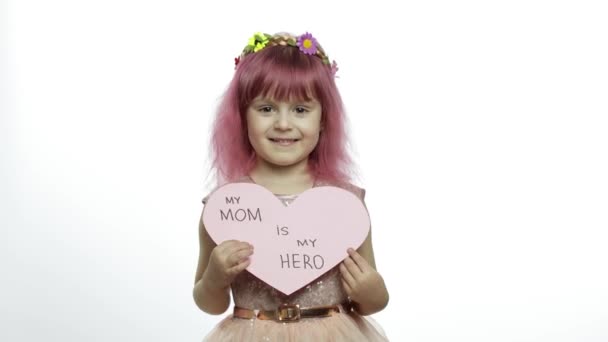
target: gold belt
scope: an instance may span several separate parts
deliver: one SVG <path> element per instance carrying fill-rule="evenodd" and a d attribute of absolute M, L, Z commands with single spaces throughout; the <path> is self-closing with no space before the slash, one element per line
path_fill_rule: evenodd
<path fill-rule="evenodd" d="M 238 318 L 249 319 L 257 318 L 263 320 L 273 320 L 281 322 L 293 322 L 298 321 L 302 318 L 329 317 L 336 313 L 351 311 L 352 307 L 349 303 L 344 303 L 339 305 L 305 308 L 300 308 L 300 304 L 281 304 L 276 310 L 257 310 L 247 309 L 236 306 L 234 308 L 233 316 Z"/>

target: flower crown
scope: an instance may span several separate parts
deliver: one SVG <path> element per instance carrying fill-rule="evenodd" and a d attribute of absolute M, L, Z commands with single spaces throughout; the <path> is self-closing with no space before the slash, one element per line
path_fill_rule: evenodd
<path fill-rule="evenodd" d="M 332 61 L 331 64 L 327 55 L 321 46 L 311 34 L 307 32 L 297 37 L 292 36 L 284 33 L 272 35 L 258 32 L 251 37 L 247 45 L 239 56 L 234 59 L 236 69 L 242 58 L 249 54 L 258 52 L 268 46 L 278 46 L 276 45 L 297 47 L 302 53 L 320 58 L 323 63 L 331 68 L 332 75 L 335 75 L 338 70 L 336 61 Z"/>

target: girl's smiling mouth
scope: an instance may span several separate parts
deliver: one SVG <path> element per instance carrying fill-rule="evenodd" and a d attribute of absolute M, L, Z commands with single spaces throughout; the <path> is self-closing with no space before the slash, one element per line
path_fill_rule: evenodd
<path fill-rule="evenodd" d="M 291 145 L 296 142 L 300 140 L 298 139 L 294 139 L 276 138 L 268 138 L 274 143 L 283 146 L 287 146 Z"/>

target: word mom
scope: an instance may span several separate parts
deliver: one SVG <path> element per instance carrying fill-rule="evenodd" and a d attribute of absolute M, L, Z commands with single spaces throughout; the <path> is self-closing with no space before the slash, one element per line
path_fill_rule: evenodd
<path fill-rule="evenodd" d="M 244 209 L 240 208 L 236 209 L 231 208 L 226 210 L 220 208 L 220 219 L 223 221 L 236 221 L 241 222 L 246 220 L 249 221 L 256 221 L 262 222 L 262 217 L 261 212 L 259 207 L 253 211 L 249 208 Z M 238 204 L 240 200 L 240 197 L 225 197 L 226 204 Z"/>

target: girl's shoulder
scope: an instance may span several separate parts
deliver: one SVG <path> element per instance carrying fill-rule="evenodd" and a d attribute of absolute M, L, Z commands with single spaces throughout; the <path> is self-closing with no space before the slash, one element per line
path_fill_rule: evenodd
<path fill-rule="evenodd" d="M 208 200 L 211 195 L 216 189 L 212 190 L 214 191 L 209 192 L 209 194 L 208 194 L 202 198 L 201 202 L 206 205 Z"/>
<path fill-rule="evenodd" d="M 221 187 L 228 184 L 235 183 L 242 183 L 247 182 L 245 183 L 250 183 L 252 182 L 250 178 L 246 177 L 243 177 L 239 179 L 238 180 L 225 183 L 220 185 L 216 185 L 207 195 L 203 197 L 201 202 L 204 204 L 206 204 L 210 196 L 217 190 Z"/>
<path fill-rule="evenodd" d="M 352 193 L 362 200 L 363 202 L 365 195 L 365 189 L 346 181 L 317 181 L 314 186 L 332 186 L 340 188 L 348 191 Z"/>

